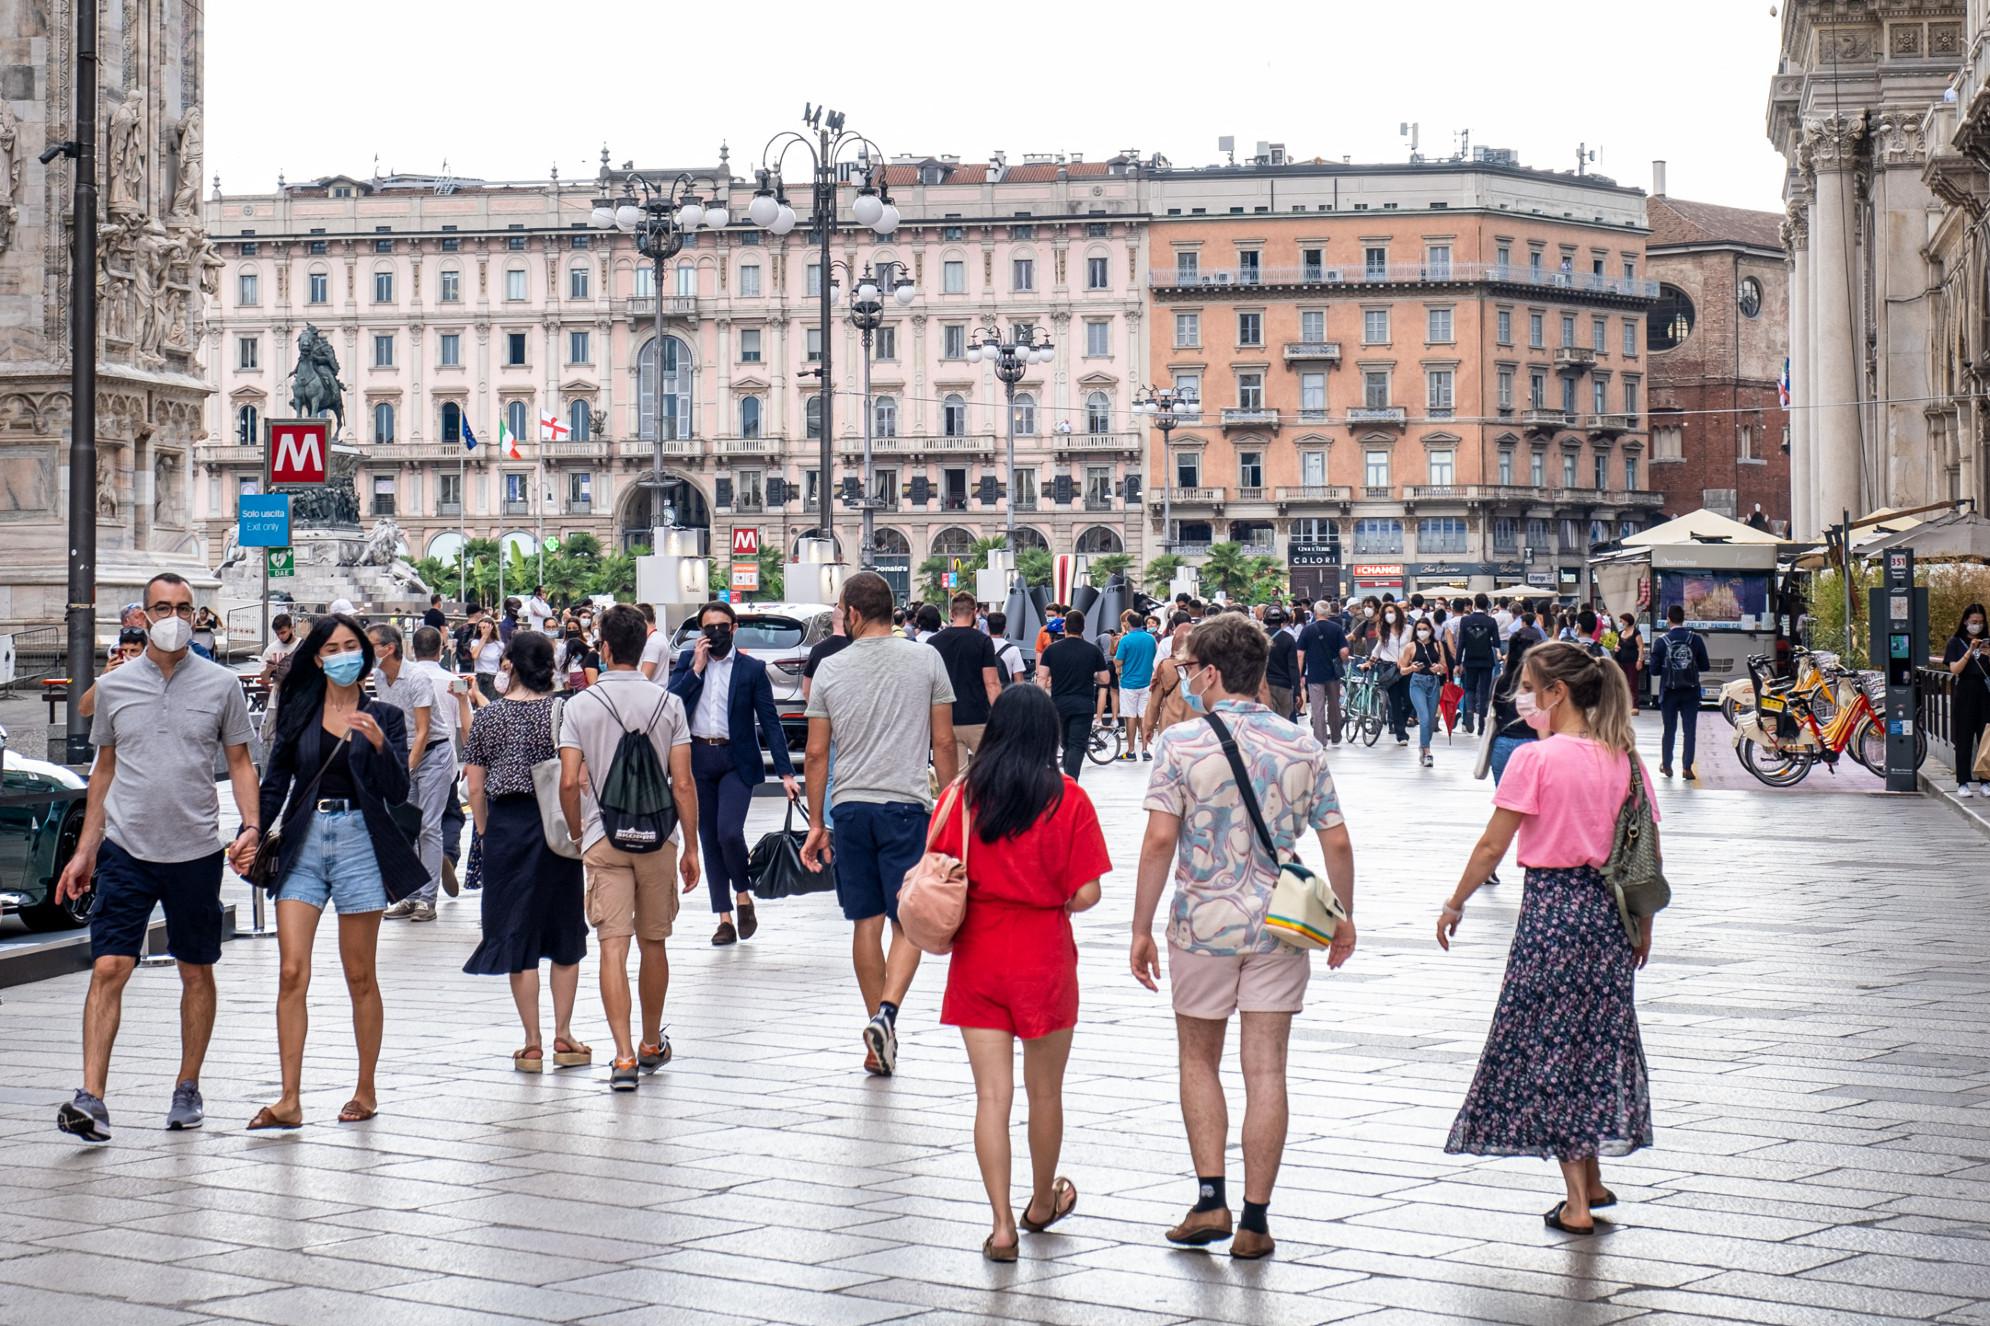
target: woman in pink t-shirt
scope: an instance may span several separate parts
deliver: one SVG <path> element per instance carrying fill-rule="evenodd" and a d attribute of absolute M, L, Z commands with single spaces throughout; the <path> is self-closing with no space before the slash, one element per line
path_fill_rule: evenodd
<path fill-rule="evenodd" d="M 1544 1216 L 1549 1227 L 1581 1236 L 1595 1232 L 1591 1211 L 1617 1201 L 1601 1180 L 1598 1157 L 1627 1155 L 1653 1141 L 1647 1075 L 1635 1011 L 1634 974 L 1648 958 L 1652 926 L 1645 921 L 1642 946 L 1634 950 L 1623 929 L 1612 892 L 1599 869 L 1608 859 L 1636 759 L 1628 686 L 1617 664 L 1573 642 L 1538 644 L 1526 654 L 1516 702 L 1520 717 L 1546 738 L 1515 749 L 1495 794 L 1495 811 L 1437 924 L 1437 940 L 1447 951 L 1474 890 L 1491 874 L 1517 835 L 1519 860 L 1526 869 L 1525 891 L 1498 1005 L 1475 1078 L 1447 1141 L 1447 1153 L 1553 1156 L 1560 1164 L 1568 1195 Z"/>

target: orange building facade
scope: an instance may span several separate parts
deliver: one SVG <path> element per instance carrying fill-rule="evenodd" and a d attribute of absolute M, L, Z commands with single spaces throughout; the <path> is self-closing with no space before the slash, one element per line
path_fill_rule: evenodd
<path fill-rule="evenodd" d="M 1150 368 L 1156 384 L 1197 394 L 1202 408 L 1150 451 L 1147 511 L 1153 535 L 1193 561 L 1209 542 L 1233 541 L 1286 562 L 1296 591 L 1306 595 L 1524 583 L 1567 595 L 1581 592 L 1590 548 L 1646 526 L 1662 501 L 1648 486 L 1644 318 L 1658 291 L 1646 275 L 1644 195 L 1605 180 L 1465 161 L 1387 166 L 1267 165 L 1169 172 L 1149 181 Z"/>

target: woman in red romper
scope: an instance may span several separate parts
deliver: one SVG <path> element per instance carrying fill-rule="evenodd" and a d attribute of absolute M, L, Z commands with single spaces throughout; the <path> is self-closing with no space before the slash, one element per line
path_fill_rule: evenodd
<path fill-rule="evenodd" d="M 934 827 L 934 849 L 962 856 L 963 836 L 970 822 L 974 838 L 966 853 L 969 885 L 965 916 L 954 943 L 940 1021 L 961 1028 L 977 1089 L 975 1151 L 994 1214 L 994 1229 L 982 1248 L 990 1261 L 1014 1262 L 1019 1252 L 1018 1218 L 1011 1206 L 1010 1117 L 1014 1086 L 1014 1040 L 1022 1039 L 1034 1187 L 1019 1224 L 1036 1233 L 1068 1216 L 1076 1206 L 1077 1189 L 1055 1172 L 1062 1138 L 1061 1087 L 1078 1011 L 1077 954 L 1069 917 L 1099 902 L 1099 878 L 1111 868 L 1097 814 L 1079 784 L 1056 769 L 1061 726 L 1053 701 L 1038 687 L 1011 686 L 996 699 L 962 795 Z"/>

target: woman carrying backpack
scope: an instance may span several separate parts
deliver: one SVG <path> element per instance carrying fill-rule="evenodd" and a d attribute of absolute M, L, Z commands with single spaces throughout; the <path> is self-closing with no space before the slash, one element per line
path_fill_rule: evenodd
<path fill-rule="evenodd" d="M 1634 975 L 1649 957 L 1652 925 L 1644 921 L 1640 947 L 1632 948 L 1601 867 L 1609 860 L 1634 773 L 1648 790 L 1648 774 L 1636 756 L 1627 687 L 1614 663 L 1567 642 L 1548 642 L 1527 651 L 1516 698 L 1522 719 L 1543 738 L 1514 751 L 1494 797 L 1495 811 L 1435 924 L 1437 941 L 1448 952 L 1468 901 L 1516 838 L 1526 886 L 1499 1001 L 1473 1084 L 1446 1143 L 1447 1154 L 1554 1157 L 1560 1165 L 1567 1195 L 1543 1216 L 1549 1228 L 1583 1236 L 1595 1232 L 1594 1210 L 1616 1204 L 1601 1179 L 1599 1157 L 1628 1155 L 1653 1141 L 1648 1080 L 1635 1009 Z"/>
<path fill-rule="evenodd" d="M 981 1251 L 990 1262 L 1015 1262 L 1019 1251 L 1018 1225 L 1038 1233 L 1072 1213 L 1078 1196 L 1075 1186 L 1055 1173 L 1062 1141 L 1062 1082 L 1078 1012 L 1077 953 L 1069 916 L 1098 904 L 1101 878 L 1111 867 L 1097 814 L 1078 782 L 1055 769 L 1062 725 L 1050 695 L 1034 686 L 1011 686 L 997 697 L 961 795 L 949 803 L 944 797 L 931 829 L 934 850 L 957 853 L 966 865 L 968 891 L 965 915 L 953 943 L 940 1021 L 961 1029 L 976 1086 L 975 1150 L 995 1224 Z M 1012 1207 L 1010 1120 L 1014 1086 L 1014 1040 L 1022 1039 L 1032 1167 L 1032 1196 L 1018 1218 Z"/>

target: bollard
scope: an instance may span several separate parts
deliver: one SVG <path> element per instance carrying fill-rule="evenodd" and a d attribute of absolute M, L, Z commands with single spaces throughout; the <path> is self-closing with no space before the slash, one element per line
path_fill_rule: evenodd
<path fill-rule="evenodd" d="M 277 932 L 267 923 L 265 890 L 251 884 L 251 923 L 249 928 L 238 927 L 234 934 L 234 938 L 274 938 Z"/>
<path fill-rule="evenodd" d="M 151 950 L 151 942 L 153 926 L 152 918 L 148 917 L 143 933 L 138 963 L 139 967 L 160 967 L 174 965 L 175 959 L 169 954 L 154 955 Z"/>

